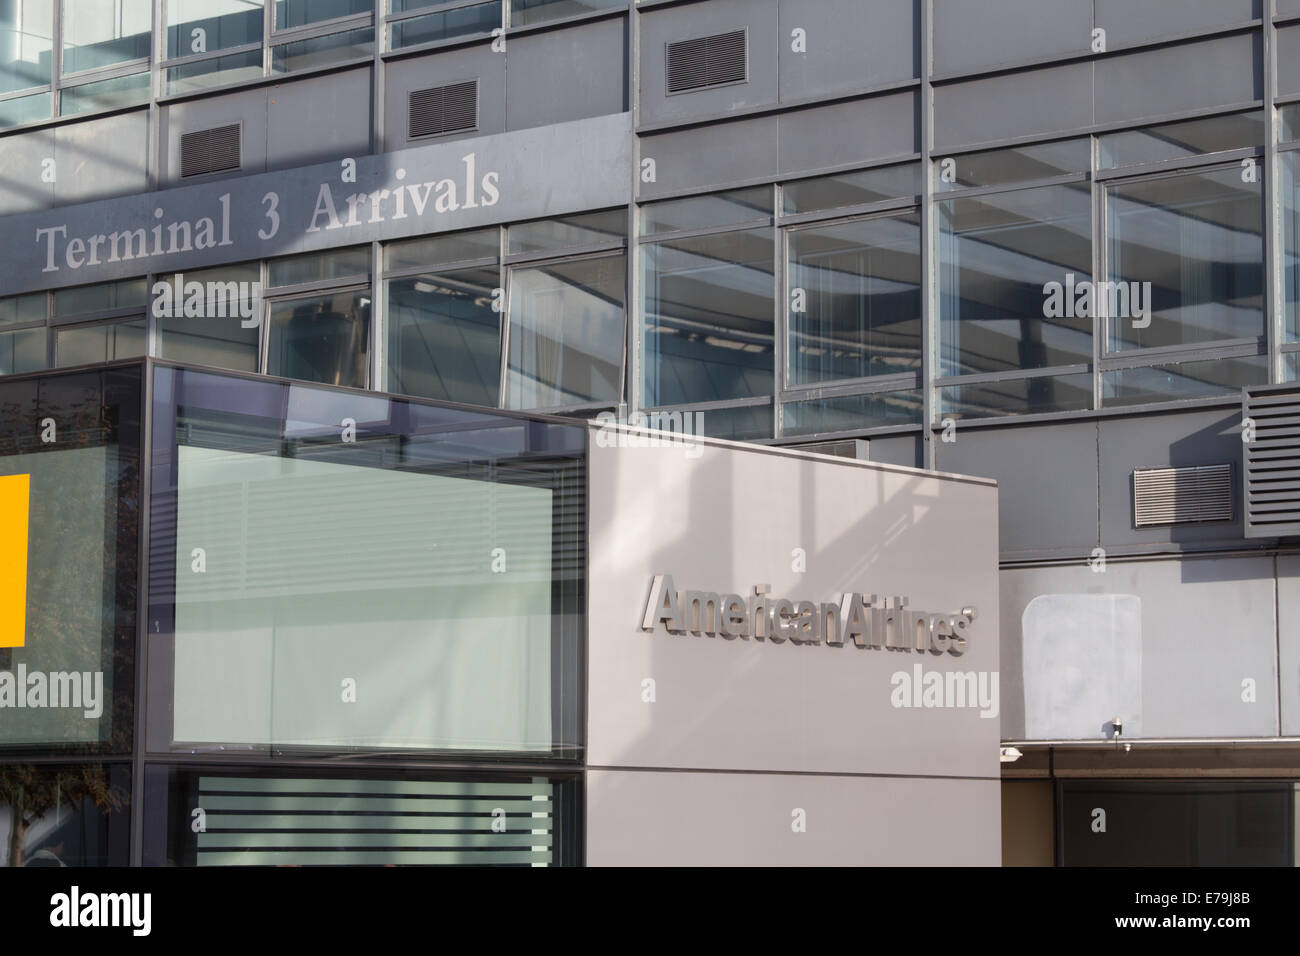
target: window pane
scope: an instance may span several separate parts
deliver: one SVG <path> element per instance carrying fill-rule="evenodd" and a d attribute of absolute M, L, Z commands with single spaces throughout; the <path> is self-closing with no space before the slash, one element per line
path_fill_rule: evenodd
<path fill-rule="evenodd" d="M 55 351 L 56 366 L 61 367 L 95 363 L 145 355 L 146 349 L 146 321 L 142 318 L 131 321 L 60 329 L 56 330 Z"/>
<path fill-rule="evenodd" d="M 773 213 L 773 188 L 765 186 L 684 199 L 666 201 L 644 205 L 641 209 L 641 235 L 647 235 L 665 232 L 709 228 L 771 217 Z"/>
<path fill-rule="evenodd" d="M 166 93 L 173 94 L 197 91 L 263 76 L 262 53 L 261 49 L 213 58 L 166 70 Z"/>
<path fill-rule="evenodd" d="M 763 404 L 717 408 L 698 411 L 685 411 L 678 413 L 652 410 L 646 413 L 651 427 L 656 423 L 655 415 L 669 416 L 680 413 L 683 422 L 681 441 L 688 444 L 697 436 L 740 441 L 772 438 L 774 429 L 771 403 Z M 668 429 L 660 425 L 662 429 L 677 432 L 677 428 Z"/>
<path fill-rule="evenodd" d="M 946 386 L 940 389 L 941 415 L 955 417 L 991 417 L 1008 415 L 1082 410 L 1092 408 L 1092 376 L 1086 373 L 1068 375 L 1036 377 L 978 384 Z"/>
<path fill-rule="evenodd" d="M 1283 323 L 1283 342 L 1300 342 L 1300 152 L 1285 152 L 1278 155 L 1282 173 L 1281 198 L 1281 211 L 1284 241 L 1282 266 L 1285 295 L 1285 309 Z"/>
<path fill-rule="evenodd" d="M 388 244 L 384 248 L 384 267 L 386 271 L 398 271 L 413 268 L 430 268 L 459 262 L 486 259 L 498 259 L 500 251 L 500 234 L 496 228 L 450 234 Z"/>
<path fill-rule="evenodd" d="M 555 252 L 570 248 L 627 241 L 627 212 L 623 209 L 516 224 L 507 227 L 508 254 Z"/>
<path fill-rule="evenodd" d="M 141 73 L 65 88 L 60 92 L 60 111 L 63 116 L 144 102 L 149 99 L 149 73 Z"/>
<path fill-rule="evenodd" d="M 275 0 L 275 29 L 292 28 L 336 18 L 357 14 L 368 13 L 374 10 L 374 0 Z"/>
<path fill-rule="evenodd" d="M 1090 282 L 1092 255 L 1090 189 L 1085 185 L 1070 184 L 943 202 L 938 205 L 940 232 L 940 376 L 1018 369 L 1030 369 L 1092 361 L 1092 318 L 1078 314 L 1075 299 L 1065 292 L 1084 280 Z"/>
<path fill-rule="evenodd" d="M 494 407 L 499 403 L 500 357 L 499 315 L 493 308 L 493 289 L 499 285 L 499 274 L 495 268 L 453 272 L 388 281 L 387 288 L 387 381 L 385 389 L 392 392 Z"/>
<path fill-rule="evenodd" d="M 370 269 L 370 248 L 365 246 L 271 259 L 268 263 L 268 284 L 272 287 L 286 286 L 330 279 L 368 276 Z"/>
<path fill-rule="evenodd" d="M 153 303 L 158 335 L 158 356 L 176 361 L 248 371 L 257 371 L 261 308 L 258 265 L 254 263 L 183 273 L 183 284 L 204 283 L 202 300 L 192 299 L 182 290 L 177 296 L 174 276 L 158 276 L 159 280 L 171 285 L 171 309 L 156 298 Z"/>
<path fill-rule="evenodd" d="M 1264 144 L 1264 124 L 1262 111 L 1213 117 L 1103 135 L 1099 137 L 1099 166 L 1103 169 L 1138 163 L 1147 163 L 1232 149 L 1259 146 Z"/>
<path fill-rule="evenodd" d="M 50 0 L 10 0 L 0 6 L 0 93 L 14 92 L 25 88 L 51 85 L 52 79 L 53 17 L 54 7 Z"/>
<path fill-rule="evenodd" d="M 63 0 L 63 73 L 68 74 L 150 56 L 152 12 L 152 0 Z"/>
<path fill-rule="evenodd" d="M 0 712 L 0 750 L 38 749 L 44 757 L 60 752 L 130 754 L 133 744 L 134 649 L 136 642 L 141 385 L 139 366 L 112 370 L 47 375 L 21 381 L 0 381 L 0 482 L 7 503 L 26 516 L 25 636 L 20 646 L 0 648 L 0 679 L 4 704 Z M 48 416 L 58 423 L 57 443 L 43 444 L 35 438 L 34 424 Z M 0 540 L 10 537 L 8 525 L 0 525 Z M 28 679 L 13 680 L 24 670 Z"/>
<path fill-rule="evenodd" d="M 785 404 L 782 408 L 783 429 L 785 435 L 806 435 L 856 430 L 888 425 L 920 423 L 922 416 L 922 403 L 920 390 L 915 389 L 890 392 L 882 392 L 865 395 L 832 398 Z"/>
<path fill-rule="evenodd" d="M 920 367 L 921 329 L 920 216 L 913 212 L 899 216 L 789 231 L 789 281 L 791 292 L 789 363 L 792 384 L 805 384 L 914 370 Z"/>
<path fill-rule="evenodd" d="M 1300 352 L 1289 352 L 1283 354 L 1283 381 L 1295 381 L 1300 380 Z"/>
<path fill-rule="evenodd" d="M 276 46 L 272 48 L 272 72 L 280 73 L 326 65 L 345 60 L 370 56 L 373 50 L 374 28 L 368 28 L 325 36 Z"/>
<path fill-rule="evenodd" d="M 1243 183 L 1240 168 L 1232 168 L 1118 185 L 1107 189 L 1107 246 L 1110 282 L 1114 283 L 1096 305 L 1117 305 L 1108 325 L 1110 350 L 1209 342 L 1214 340 L 1259 336 L 1264 334 L 1261 183 Z"/>
<path fill-rule="evenodd" d="M 405 20 L 390 24 L 390 49 L 394 49 L 479 33 L 487 33 L 501 26 L 500 4 L 495 2 L 456 9 Z"/>
<path fill-rule="evenodd" d="M 763 229 L 643 245 L 645 303 L 644 356 L 644 406 L 649 407 L 771 395 L 773 391 L 773 242 L 771 230 Z"/>
<path fill-rule="evenodd" d="M 967 186 L 986 186 L 1024 182 L 1089 171 L 1091 167 L 1091 142 L 1085 138 L 1029 146 L 957 155 L 936 160 L 936 190 L 941 191 Z"/>
<path fill-rule="evenodd" d="M 782 200 L 785 214 L 790 214 L 916 196 L 921 192 L 920 164 L 912 163 L 787 183 L 782 188 Z"/>
<path fill-rule="evenodd" d="M 42 327 L 10 332 L 0 332 L 0 375 L 20 373 L 39 370 L 46 367 L 46 330 Z"/>
<path fill-rule="evenodd" d="M 349 387 L 364 388 L 366 384 L 370 303 L 369 291 L 356 291 L 275 302 L 270 307 L 267 374 Z"/>
<path fill-rule="evenodd" d="M 0 326 L 11 324 L 17 324 L 44 320 L 46 316 L 46 297 L 44 293 L 32 294 L 0 298 Z"/>
<path fill-rule="evenodd" d="M 1108 371 L 1102 373 L 1102 403 L 1107 407 L 1237 393 L 1245 386 L 1267 383 L 1269 378 L 1267 356 L 1247 356 Z"/>
<path fill-rule="evenodd" d="M 167 0 L 165 6 L 167 21 L 167 59 L 178 58 L 205 52 L 212 52 L 261 41 L 263 37 L 263 0 Z"/>
<path fill-rule="evenodd" d="M 484 865 L 491 866 L 571 866 L 579 864 L 575 815 L 578 786 L 576 779 L 463 772 L 455 776 L 406 771 L 355 771 L 343 776 L 339 771 L 251 770 L 229 766 L 205 768 L 150 766 L 146 770 L 150 803 L 145 813 L 144 864 L 176 866 Z M 195 834 L 188 810 L 234 796 L 248 812 L 228 816 L 219 833 L 215 828 Z M 271 819 L 285 824 L 268 830 Z"/>
<path fill-rule="evenodd" d="M 506 403 L 509 408 L 537 408 L 600 401 L 617 401 L 621 396 L 621 376 L 625 337 L 624 311 L 626 260 L 622 255 L 513 271 L 511 278 L 509 356 Z"/>
<path fill-rule="evenodd" d="M 140 278 L 57 290 L 54 295 L 54 315 L 61 318 L 119 309 L 142 308 L 146 305 L 146 279 Z"/>
<path fill-rule="evenodd" d="M 0 764 L 0 867 L 76 867 L 99 866 L 127 867 L 130 861 L 128 832 L 130 817 L 130 767 L 123 764 L 108 765 L 94 764 L 62 765 Z"/>
<path fill-rule="evenodd" d="M 0 101 L 0 127 L 14 126 L 49 119 L 51 115 L 52 92 L 44 92 L 39 94 Z"/>
<path fill-rule="evenodd" d="M 626 8 L 629 0 L 511 0 L 511 25 L 524 25 L 560 17 L 576 15 L 593 11 L 616 8 Z"/>

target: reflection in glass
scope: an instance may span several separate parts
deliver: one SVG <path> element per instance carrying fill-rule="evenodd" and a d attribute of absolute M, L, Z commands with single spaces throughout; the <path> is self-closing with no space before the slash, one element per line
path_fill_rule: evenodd
<path fill-rule="evenodd" d="M 1283 354 L 1283 381 L 1295 381 L 1300 380 L 1300 352 L 1288 352 Z"/>
<path fill-rule="evenodd" d="M 370 269 L 370 249 L 366 245 L 349 248 L 310 253 L 273 259 L 268 261 L 268 286 L 279 287 L 331 279 L 368 276 Z"/>
<path fill-rule="evenodd" d="M 511 276 L 509 348 L 506 406 L 512 408 L 540 408 L 599 401 L 618 401 L 621 395 L 621 373 L 625 338 L 624 311 L 626 259 L 621 255 L 515 270 Z"/>
<path fill-rule="evenodd" d="M 250 51 L 207 59 L 181 66 L 168 68 L 165 72 L 167 95 L 207 89 L 263 76 L 262 51 L 258 49 Z"/>
<path fill-rule="evenodd" d="M 1300 342 L 1300 152 L 1290 151 L 1279 154 L 1282 175 L 1281 198 L 1281 212 L 1283 232 L 1282 266 L 1285 309 L 1283 317 L 1283 342 Z"/>
<path fill-rule="evenodd" d="M 51 85 L 52 80 L 52 61 L 54 8 L 51 0 L 9 0 L 0 6 L 0 94 L 18 91 L 26 88 Z"/>
<path fill-rule="evenodd" d="M 146 327 L 144 318 L 127 321 L 57 329 L 55 333 L 55 364 L 59 367 L 90 364 L 145 355 L 146 349 Z"/>
<path fill-rule="evenodd" d="M 358 388 L 366 387 L 370 309 L 369 290 L 344 292 L 273 302 L 269 310 L 269 339 L 266 374 L 270 375 Z"/>
<path fill-rule="evenodd" d="M 666 232 L 700 229 L 746 222 L 771 217 L 773 212 L 773 191 L 770 185 L 683 199 L 662 201 L 645 205 L 641 208 L 641 235 L 647 235 Z"/>
<path fill-rule="evenodd" d="M 487 33 L 501 26 L 501 10 L 499 1 L 450 10 L 391 23 L 389 50 L 479 33 Z"/>
<path fill-rule="evenodd" d="M 275 29 L 284 29 L 303 26 L 310 24 L 357 14 L 374 12 L 374 0 L 275 0 Z"/>
<path fill-rule="evenodd" d="M 167 20 L 167 58 L 172 59 L 204 52 L 212 52 L 261 41 L 263 36 L 263 0 L 168 0 L 164 6 Z"/>
<path fill-rule="evenodd" d="M 40 867 L 125 866 L 129 865 L 130 768 L 123 764 L 93 764 L 59 765 L 7 764 L 0 767 L 0 867 Z"/>
<path fill-rule="evenodd" d="M 629 0 L 511 0 L 511 24 L 515 26 L 535 23 L 550 19 L 577 15 L 590 12 L 621 7 L 626 8 Z"/>
<path fill-rule="evenodd" d="M 184 273 L 184 282 L 219 283 L 231 296 L 223 302 L 203 302 L 202 315 L 161 315 L 156 319 L 158 356 L 175 361 L 248 371 L 257 371 L 261 304 L 259 298 L 251 294 L 259 278 L 259 265 L 252 263 Z M 247 297 L 239 298 L 240 290 L 250 293 Z"/>
<path fill-rule="evenodd" d="M 1108 321 L 1110 350 L 1178 345 L 1264 335 L 1263 297 L 1262 184 L 1243 182 L 1240 167 L 1223 169 L 1109 186 L 1106 199 L 1108 276 L 1117 291 L 1127 291 L 1130 300 L 1145 299 L 1145 313 L 1134 308 L 1122 309 Z"/>
<path fill-rule="evenodd" d="M 386 318 L 387 337 L 386 360 L 387 372 L 386 391 L 493 407 L 499 403 L 500 357 L 500 316 L 493 308 L 493 291 L 500 282 L 496 268 L 468 270 L 392 280 L 387 283 Z"/>
<path fill-rule="evenodd" d="M 512 255 L 558 252 L 566 249 L 625 241 L 627 237 L 627 213 L 624 208 L 609 211 L 528 222 L 512 225 L 507 229 L 508 253 Z"/>
<path fill-rule="evenodd" d="M 20 373 L 42 369 L 46 366 L 46 330 L 42 327 L 8 332 L 0 332 L 0 375 Z"/>
<path fill-rule="evenodd" d="M 150 56 L 152 17 L 152 0 L 63 0 L 63 33 L 62 70 L 68 74 Z"/>
<path fill-rule="evenodd" d="M 643 246 L 645 304 L 644 313 L 644 405 L 650 407 L 771 395 L 773 391 L 773 238 L 769 228 L 661 242 Z"/>
<path fill-rule="evenodd" d="M 1258 111 L 1223 116 L 1217 116 L 1102 135 L 1099 139 L 1099 167 L 1105 169 L 1131 164 L 1155 162 L 1227 150 L 1263 146 L 1265 133 L 1263 113 Z"/>
<path fill-rule="evenodd" d="M 0 128 L 25 124 L 50 118 L 51 112 L 52 92 L 43 92 L 38 94 L 0 101 Z"/>
<path fill-rule="evenodd" d="M 140 73 L 63 88 L 60 94 L 60 114 L 66 116 L 88 111 L 108 109 L 147 101 L 149 96 L 149 73 Z"/>
<path fill-rule="evenodd" d="M 941 415 L 957 418 L 983 417 L 1083 410 L 1092 408 L 1092 375 L 1087 373 L 1054 376 L 1040 376 L 977 384 L 944 386 L 939 389 Z"/>
<path fill-rule="evenodd" d="M 910 389 L 783 404 L 782 409 L 783 433 L 787 435 L 806 435 L 837 432 L 892 425 L 920 423 L 922 415 L 922 403 L 919 389 Z"/>
<path fill-rule="evenodd" d="M 1043 187 L 973 198 L 948 200 L 939 204 L 940 377 L 1014 369 L 1031 369 L 1092 361 L 1092 319 L 1073 308 L 1054 308 L 1049 296 L 1055 282 L 1063 290 L 1090 279 L 1092 255 L 1090 190 L 1086 184 Z"/>
<path fill-rule="evenodd" d="M 910 163 L 787 183 L 781 188 L 784 213 L 789 215 L 817 210 L 883 201 L 889 199 L 915 197 L 922 189 L 919 163 Z"/>
<path fill-rule="evenodd" d="M 920 217 L 915 211 L 903 215 L 789 231 L 789 283 L 791 291 L 789 362 L 791 384 L 806 384 L 915 370 L 920 367 L 921 330 Z M 796 309 L 793 296 L 803 294 Z"/>
<path fill-rule="evenodd" d="M 146 280 L 142 278 L 55 290 L 53 310 L 55 317 L 63 318 L 120 309 L 143 308 L 146 303 Z"/>
<path fill-rule="evenodd" d="M 486 259 L 498 259 L 500 251 L 500 232 L 494 228 L 439 235 L 386 244 L 384 248 L 384 268 L 388 271 L 431 268 L 448 264 Z"/>
<path fill-rule="evenodd" d="M 0 326 L 11 324 L 17 324 L 43 321 L 45 317 L 46 305 L 46 297 L 45 293 L 30 294 L 0 298 Z"/>
<path fill-rule="evenodd" d="M 274 74 L 328 65 L 336 62 L 370 56 L 373 50 L 374 28 L 367 28 L 278 45 L 272 48 L 271 70 Z"/>
<path fill-rule="evenodd" d="M 943 191 L 963 187 L 987 186 L 1025 182 L 1090 171 L 1091 163 L 1091 144 L 1087 138 L 1082 138 L 1021 147 L 962 154 L 937 160 L 938 168 L 935 179 L 937 191 Z"/>
<path fill-rule="evenodd" d="M 1267 383 L 1269 378 L 1267 357 L 1263 355 L 1218 359 L 1107 371 L 1102 372 L 1102 404 L 1107 407 L 1238 393 L 1245 386 Z"/>

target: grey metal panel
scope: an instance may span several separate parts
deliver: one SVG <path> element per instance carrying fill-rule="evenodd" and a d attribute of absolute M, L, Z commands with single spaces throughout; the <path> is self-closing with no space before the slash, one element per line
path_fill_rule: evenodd
<path fill-rule="evenodd" d="M 1284 95 L 1300 92 L 1300 23 L 1277 28 L 1276 62 L 1278 93 Z M 1300 0 L 1296 3 L 1300 7 Z"/>
<path fill-rule="evenodd" d="M 996 777 L 997 714 L 990 706 L 915 707 L 894 692 L 932 674 L 968 674 L 984 683 L 986 702 L 997 663 L 996 489 L 991 485 L 845 459 L 825 459 L 736 445 L 617 448 L 591 443 L 589 464 L 588 761 L 592 766 L 947 775 Z M 908 597 L 911 610 L 946 614 L 970 605 L 978 609 L 964 654 L 810 644 L 641 630 L 650 584 L 655 574 L 672 575 L 674 589 L 752 595 L 754 585 L 770 585 L 770 599 L 838 603 L 843 591 Z M 649 704 L 641 696 L 646 679 L 655 681 L 656 700 Z M 653 511 L 627 508 L 627 501 L 652 501 Z"/>
<path fill-rule="evenodd" d="M 0 138 L 0 216 L 49 208 L 54 202 L 55 184 L 42 181 L 43 160 L 54 158 L 54 136 L 50 128 L 36 131 Z"/>
<path fill-rule="evenodd" d="M 1100 573 L 1087 565 L 1005 570 L 1001 573 L 1002 600 L 1003 736 L 1010 739 L 1104 738 L 1103 726 L 1117 716 L 1123 718 L 1123 737 L 1271 736 L 1276 734 L 1277 678 L 1275 667 L 1274 586 L 1271 557 L 1249 556 L 1130 562 L 1109 561 Z M 1136 676 L 1139 689 L 1122 703 L 1104 701 L 1093 692 L 1116 689 L 1115 661 L 1129 656 L 1125 670 Z M 1115 601 L 1116 615 L 1098 617 L 1089 608 L 1106 597 Z M 1247 700 L 1243 681 L 1253 681 L 1254 701 Z M 1033 720 L 1026 721 L 1025 707 L 1036 701 Z"/>
<path fill-rule="evenodd" d="M 307 165 L 333 159 L 370 153 L 371 86 L 370 70 L 366 68 L 307 79 L 274 87 L 269 92 L 268 112 L 267 167 L 271 169 Z"/>
<path fill-rule="evenodd" d="M 1005 428 L 957 428 L 954 442 L 936 442 L 937 464 L 940 470 L 995 478 L 999 485 L 999 538 L 1002 554 L 1072 548 L 1086 554 L 1097 544 L 1098 514 L 1097 491 L 1097 435 L 1094 421 Z"/>
<path fill-rule="evenodd" d="M 1281 734 L 1291 736 L 1300 736 L 1300 555 L 1280 555 L 1277 559 L 1277 593 L 1278 613 L 1277 628 L 1279 648 L 1279 687 L 1281 711 Z"/>
<path fill-rule="evenodd" d="M 749 179 L 777 176 L 779 166 L 779 124 L 776 115 L 714 125 L 641 138 L 641 159 L 653 158 L 655 162 L 656 182 L 640 184 L 640 198 L 649 199 L 685 189 L 715 187 Z"/>
<path fill-rule="evenodd" d="M 1103 419 L 1099 421 L 1099 477 L 1101 508 L 1101 547 L 1172 542 L 1195 543 L 1243 538 L 1239 478 L 1233 482 L 1233 521 L 1134 527 L 1132 474 L 1135 469 L 1233 463 L 1236 470 L 1241 465 L 1240 412 L 1204 411 Z"/>
<path fill-rule="evenodd" d="M 626 21 L 614 18 L 563 30 L 536 33 L 510 39 L 506 67 L 507 98 L 506 107 L 508 129 L 520 129 L 551 123 L 621 112 L 626 108 Z"/>
<path fill-rule="evenodd" d="M 58 178 L 55 187 L 55 197 L 58 204 L 76 203 L 142 191 L 147 188 L 148 112 L 143 110 L 56 128 L 54 151 L 57 162 Z"/>
<path fill-rule="evenodd" d="M 589 866 L 698 866 L 723 865 L 790 866 L 998 866 L 1001 858 L 1000 783 L 996 780 L 941 780 L 910 778 L 592 770 L 586 776 L 586 851 Z M 793 832 L 794 811 L 803 810 L 806 832 Z M 870 735 L 872 727 L 857 727 L 854 731 Z"/>
<path fill-rule="evenodd" d="M 1300 0 L 1275 0 L 1276 6 L 1276 15 L 1281 16 L 1296 15 L 1300 15 Z"/>
<path fill-rule="evenodd" d="M 180 146 L 182 136 L 187 133 L 237 123 L 241 125 L 241 166 L 239 170 L 202 177 L 204 182 L 263 172 L 266 164 L 268 88 L 259 88 L 240 92 L 180 102 L 161 108 L 166 120 L 163 128 L 165 157 L 163 179 L 165 185 L 189 184 L 181 176 Z"/>
<path fill-rule="evenodd" d="M 1202 109 L 1245 102 L 1262 97 L 1261 50 L 1258 34 L 1243 34 L 1136 52 L 1111 58 L 1097 66 L 1095 77 L 1096 119 L 1097 123 L 1110 123 L 1166 114 L 1183 110 Z"/>
<path fill-rule="evenodd" d="M 494 53 L 488 43 L 387 63 L 384 76 L 385 118 L 385 150 L 391 151 L 413 145 L 407 138 L 408 122 L 408 98 L 411 91 L 440 86 L 454 82 L 479 78 L 479 129 L 476 133 L 441 137 L 438 142 L 505 131 L 506 127 L 505 93 L 506 60 L 509 54 Z"/>
<path fill-rule="evenodd" d="M 714 0 L 707 3 L 646 10 L 640 14 L 640 122 L 647 125 L 727 112 L 745 107 L 775 104 L 778 96 L 777 65 L 777 0 Z M 669 96 L 666 91 L 665 45 L 670 42 L 721 33 L 743 28 L 748 30 L 749 79 L 745 83 Z"/>
<path fill-rule="evenodd" d="M 1029 135 L 1070 132 L 1092 125 L 1092 63 L 1081 62 L 935 87 L 934 92 L 935 149 L 943 149 Z"/>
<path fill-rule="evenodd" d="M 1091 43 L 1092 0 L 999 0 L 995 3 L 971 3 L 966 0 L 934 0 L 934 73 L 939 74 L 959 73 L 1009 63 L 1087 52 Z"/>
<path fill-rule="evenodd" d="M 1192 3 L 1171 3 L 1166 0 L 1095 0 L 1096 26 L 1106 29 L 1108 48 L 1130 45 L 1162 37 L 1190 33 L 1250 20 L 1259 16 L 1260 0 L 1198 0 Z"/>
<path fill-rule="evenodd" d="M 785 101 L 834 95 L 920 77 L 919 0 L 881 0 L 867 5 L 858 0 L 779 0 L 780 100 Z M 801 28 L 806 34 L 806 53 L 792 51 L 792 32 Z"/>
<path fill-rule="evenodd" d="M 870 438 L 868 447 L 870 460 L 883 463 L 903 465 L 909 467 L 922 467 L 921 457 L 920 438 L 913 435 L 888 435 Z"/>
<path fill-rule="evenodd" d="M 909 92 L 782 114 L 779 118 L 780 136 L 780 168 L 782 173 L 795 173 L 913 153 L 919 151 L 919 127 L 916 114 L 917 94 Z"/>

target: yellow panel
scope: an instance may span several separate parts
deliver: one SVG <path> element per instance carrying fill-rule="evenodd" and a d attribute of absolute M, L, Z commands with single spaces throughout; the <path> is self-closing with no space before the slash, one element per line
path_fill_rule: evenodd
<path fill-rule="evenodd" d="M 0 476 L 0 647 L 23 647 L 25 642 L 25 627 L 30 475 L 22 474 L 13 476 Z"/>

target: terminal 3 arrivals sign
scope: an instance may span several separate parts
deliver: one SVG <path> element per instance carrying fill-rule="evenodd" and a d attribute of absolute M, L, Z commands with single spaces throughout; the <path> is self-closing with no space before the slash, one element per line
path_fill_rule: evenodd
<path fill-rule="evenodd" d="M 232 178 L 0 218 L 0 252 L 8 266 L 0 274 L 0 296 L 437 233 L 623 205 L 630 200 L 631 115 L 627 113 L 418 147 L 377 155 L 349 157 L 312 166 Z"/>

